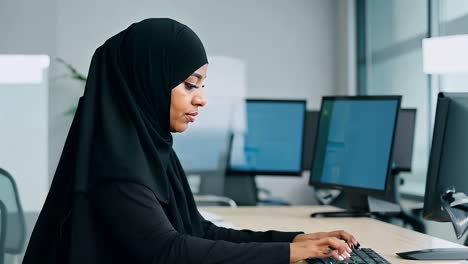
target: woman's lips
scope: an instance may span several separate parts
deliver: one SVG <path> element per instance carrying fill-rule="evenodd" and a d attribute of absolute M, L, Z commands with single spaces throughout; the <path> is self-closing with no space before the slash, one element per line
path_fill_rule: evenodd
<path fill-rule="evenodd" d="M 196 118 L 196 116 L 199 114 L 196 112 L 192 112 L 194 113 L 189 113 L 185 114 L 186 117 L 189 122 L 194 122 Z"/>

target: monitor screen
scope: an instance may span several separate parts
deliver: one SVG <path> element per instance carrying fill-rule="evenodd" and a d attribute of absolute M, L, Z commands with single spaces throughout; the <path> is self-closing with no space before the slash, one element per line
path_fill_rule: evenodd
<path fill-rule="evenodd" d="M 399 113 L 397 125 L 395 133 L 395 138 L 393 146 L 393 153 L 392 158 L 394 171 L 411 171 L 412 166 L 412 162 L 414 141 L 415 130 L 416 116 L 416 109 L 401 109 Z"/>
<path fill-rule="evenodd" d="M 440 93 L 438 98 L 434 128 L 428 168 L 423 214 L 425 219 L 436 221 L 449 221 L 450 219 L 447 213 L 441 209 L 441 196 L 449 187 L 454 187 L 456 192 L 462 192 L 468 195 L 468 164 L 467 160 L 468 154 L 468 93 Z"/>
<path fill-rule="evenodd" d="M 350 97 L 323 97 L 311 171 L 310 184 L 326 187 L 356 189 L 363 189 L 383 193 L 386 187 L 391 164 L 392 147 L 401 96 L 362 96 Z"/>
<path fill-rule="evenodd" d="M 394 171 L 411 171 L 413 153 L 416 117 L 417 109 L 400 109 L 395 134 L 392 158 Z M 310 170 L 313 158 L 313 154 L 315 143 L 316 132 L 319 119 L 320 111 L 306 111 L 303 153 L 303 170 Z"/>
<path fill-rule="evenodd" d="M 230 157 L 229 168 L 230 173 L 240 173 L 270 175 L 301 175 L 302 171 L 302 151 L 304 128 L 304 121 L 306 102 L 303 100 L 259 100 L 249 99 L 246 104 L 247 120 L 247 128 L 242 138 L 234 138 Z"/>

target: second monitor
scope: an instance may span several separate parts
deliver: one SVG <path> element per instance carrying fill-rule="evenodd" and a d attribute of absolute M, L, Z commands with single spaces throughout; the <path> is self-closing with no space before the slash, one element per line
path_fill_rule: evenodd
<path fill-rule="evenodd" d="M 225 187 L 226 196 L 232 198 L 240 205 L 255 205 L 259 202 L 255 177 L 257 175 L 301 176 L 302 172 L 302 153 L 304 130 L 304 120 L 306 104 L 305 100 L 278 100 L 248 99 L 246 103 L 247 125 L 245 133 L 234 137 L 231 148 Z M 287 204 L 287 200 L 280 203 Z"/>
<path fill-rule="evenodd" d="M 370 200 L 372 195 L 383 196 L 389 184 L 392 162 L 392 149 L 400 104 L 402 96 L 349 96 L 345 97 L 323 97 L 320 118 L 316 137 L 313 161 L 309 183 L 314 186 L 347 190 L 353 194 L 350 198 L 350 209 L 356 211 L 358 215 L 372 211 Z M 335 215 L 340 216 L 341 212 Z"/>
<path fill-rule="evenodd" d="M 247 128 L 245 133 L 242 138 L 234 138 L 229 165 L 229 172 L 236 174 L 265 175 L 293 175 L 300 176 L 302 172 L 302 153 L 304 129 L 305 100 L 274 100 L 248 99 L 246 104 L 247 110 Z"/>

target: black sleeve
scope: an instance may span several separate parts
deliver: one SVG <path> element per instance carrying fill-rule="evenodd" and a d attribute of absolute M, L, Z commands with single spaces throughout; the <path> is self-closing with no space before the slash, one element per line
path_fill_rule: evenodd
<path fill-rule="evenodd" d="M 141 185 L 128 183 L 109 183 L 95 191 L 93 197 L 93 203 L 101 228 L 105 229 L 112 240 L 126 250 L 141 263 L 195 263 L 221 263 L 230 264 L 239 263 L 249 264 L 272 263 L 284 264 L 289 263 L 290 254 L 289 243 L 272 242 L 268 243 L 236 243 L 219 240 L 212 240 L 181 234 L 175 230 L 166 216 L 161 205 L 154 195 L 152 191 Z"/>
<path fill-rule="evenodd" d="M 292 242 L 295 236 L 304 232 L 283 232 L 275 231 L 257 232 L 249 230 L 236 230 L 227 228 L 219 227 L 212 223 L 208 221 L 203 219 L 202 223 L 204 231 L 204 238 L 208 239 L 217 240 L 222 240 L 239 243 L 244 242 Z"/>

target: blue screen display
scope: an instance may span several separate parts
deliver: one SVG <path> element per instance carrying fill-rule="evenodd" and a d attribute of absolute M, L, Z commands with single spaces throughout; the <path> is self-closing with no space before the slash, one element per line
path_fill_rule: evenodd
<path fill-rule="evenodd" d="M 316 182 L 369 189 L 384 190 L 388 173 L 388 169 L 396 117 L 399 105 L 399 99 L 375 99 L 371 100 L 347 99 L 323 99 L 315 149 L 315 153 L 311 173 L 311 183 Z"/>
<path fill-rule="evenodd" d="M 231 153 L 230 166 L 231 170 L 239 171 L 258 172 L 258 171 L 265 172 L 279 173 L 284 172 L 297 173 L 301 173 L 303 131 L 304 129 L 305 101 L 247 101 L 246 109 L 247 111 L 247 130 L 242 139 L 238 140 L 234 139 L 234 143 Z"/>

